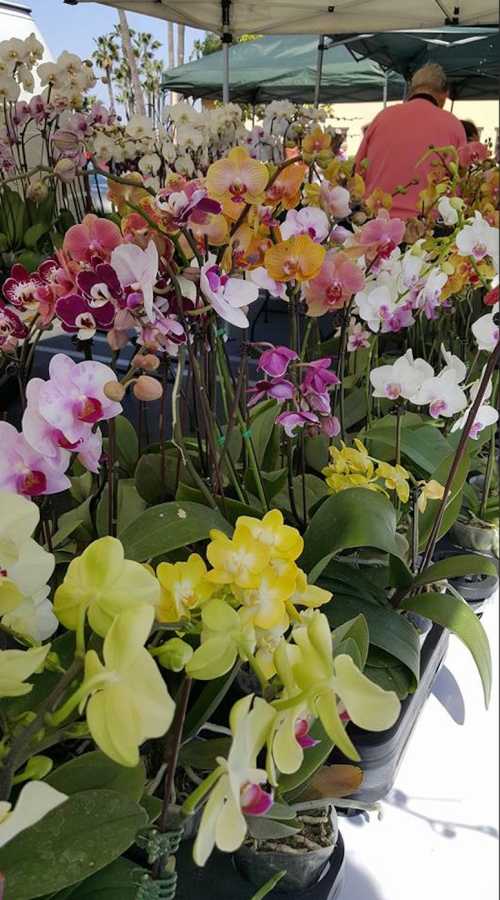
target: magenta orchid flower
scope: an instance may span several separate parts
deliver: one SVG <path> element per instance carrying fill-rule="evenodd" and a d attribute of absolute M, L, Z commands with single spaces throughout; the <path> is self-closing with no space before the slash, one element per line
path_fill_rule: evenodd
<path fill-rule="evenodd" d="M 310 392 L 320 395 L 326 392 L 332 387 L 340 383 L 336 374 L 330 370 L 332 360 L 329 356 L 308 363 L 305 367 L 305 374 L 302 381 L 302 391 L 306 394 Z"/>
<path fill-rule="evenodd" d="M 178 228 L 186 224 L 190 221 L 200 224 L 204 224 L 209 214 L 218 214 L 222 211 L 220 203 L 208 197 L 206 188 L 200 186 L 199 182 L 195 181 L 190 183 L 186 182 L 182 189 L 173 190 L 168 188 L 162 189 L 156 196 L 155 203 L 158 209 L 167 216 L 170 225 Z"/>
<path fill-rule="evenodd" d="M 29 273 L 25 267 L 19 264 L 16 264 L 12 267 L 10 275 L 6 280 L 3 286 L 2 291 L 5 298 L 11 305 L 22 310 L 31 309 L 36 307 L 38 302 L 36 293 L 38 288 L 43 284 L 41 277 L 36 273 Z"/>
<path fill-rule="evenodd" d="M 70 454 L 66 451 L 60 450 L 56 459 L 48 459 L 32 447 L 27 441 L 23 434 L 19 433 L 12 425 L 6 422 L 0 422 L 0 443 L 2 450 L 0 457 L 0 490 L 4 490 L 30 497 L 56 493 L 66 490 L 71 485 L 68 477 L 64 474 L 69 464 Z"/>
<path fill-rule="evenodd" d="M 299 358 L 296 352 L 285 346 L 277 346 L 269 345 L 269 349 L 265 350 L 261 355 L 258 364 L 258 368 L 269 376 L 280 378 L 286 374 L 289 364 Z"/>
<path fill-rule="evenodd" d="M 311 722 L 309 718 L 298 718 L 295 723 L 295 737 L 299 745 L 303 749 L 310 749 L 318 745 L 320 742 L 312 738 L 309 733 L 311 725 Z"/>
<path fill-rule="evenodd" d="M 349 327 L 347 348 L 348 352 L 355 352 L 360 349 L 365 349 L 369 347 L 370 341 L 370 333 L 364 329 L 361 323 L 357 323 L 353 322 Z"/>
<path fill-rule="evenodd" d="M 295 437 L 297 428 L 302 428 L 309 425 L 318 426 L 320 423 L 320 419 L 315 413 L 304 411 L 290 411 L 279 414 L 275 421 L 284 428 L 286 435 L 291 438 Z"/>
<path fill-rule="evenodd" d="M 26 337 L 28 330 L 15 311 L 5 307 L 0 301 L 0 349 L 6 352 L 10 352 L 15 349 L 19 341 Z"/>
<path fill-rule="evenodd" d="M 273 399 L 282 402 L 292 400 L 295 394 L 295 387 L 292 382 L 285 379 L 277 379 L 273 381 L 258 381 L 255 386 L 249 389 L 249 392 L 252 396 L 248 403 L 249 408 L 253 406 L 257 403 L 264 399 Z"/>
<path fill-rule="evenodd" d="M 93 214 L 87 214 L 81 223 L 70 227 L 64 236 L 63 249 L 64 253 L 77 262 L 84 262 L 89 263 L 95 256 L 104 261 L 109 261 L 113 250 L 122 244 L 123 238 L 118 226 L 108 219 L 99 217 Z"/>
<path fill-rule="evenodd" d="M 133 293 L 128 295 L 127 306 L 143 305 L 146 316 L 151 322 L 154 317 L 153 307 L 154 297 L 153 290 L 158 277 L 159 257 L 157 247 L 151 239 L 145 251 L 134 244 L 128 243 L 122 244 L 114 249 L 111 255 L 111 264 L 117 275 L 122 288 L 130 288 Z M 131 296 L 136 296 L 136 304 L 132 303 Z"/>
<path fill-rule="evenodd" d="M 201 268 L 200 281 L 200 287 L 203 294 L 206 299 L 220 317 L 239 328 L 248 328 L 249 322 L 246 313 L 248 306 L 258 298 L 259 292 L 257 286 L 249 281 L 228 276 L 218 265 L 209 262 Z"/>
<path fill-rule="evenodd" d="M 79 340 L 90 340 L 98 330 L 107 331 L 112 327 L 115 316 L 115 306 L 109 302 L 99 305 L 93 305 L 86 297 L 76 294 L 71 294 L 60 298 L 55 304 L 55 314 L 60 321 L 65 332 L 77 334 Z"/>

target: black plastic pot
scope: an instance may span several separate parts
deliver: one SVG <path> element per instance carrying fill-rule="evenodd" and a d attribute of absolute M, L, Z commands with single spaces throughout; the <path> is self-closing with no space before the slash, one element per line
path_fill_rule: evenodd
<path fill-rule="evenodd" d="M 437 625 L 433 625 L 423 641 L 421 653 L 421 671 L 419 683 L 415 692 L 402 702 L 400 716 L 393 727 L 383 732 L 369 732 L 359 728 L 350 723 L 347 728 L 349 735 L 360 755 L 361 759 L 358 765 L 363 769 L 364 779 L 360 789 L 349 798 L 353 800 L 353 809 L 357 799 L 365 803 L 374 803 L 385 797 L 393 787 L 400 764 L 412 733 L 424 705 L 432 689 L 435 677 L 447 651 L 449 640 L 449 632 Z M 329 759 L 329 763 L 352 763 L 336 747 Z"/>
<path fill-rule="evenodd" d="M 497 590 L 499 581 L 498 576 L 484 575 L 472 575 L 470 576 L 462 576 L 449 579 L 450 584 L 454 587 L 467 603 L 478 613 L 482 611 L 485 603 Z M 449 544 L 438 548 L 434 555 L 435 561 L 455 556 L 462 555 L 466 552 L 478 556 L 485 555 L 470 550 L 464 551 L 464 548 L 455 546 Z M 496 561 L 494 557 L 487 553 L 488 558 Z"/>
<path fill-rule="evenodd" d="M 176 896 L 176 900 L 194 900 L 200 898 L 223 900 L 250 900 L 258 890 L 237 871 L 232 856 L 215 852 L 204 868 L 198 868 L 192 861 L 192 842 L 183 842 L 176 856 L 179 879 Z M 293 895 L 279 891 L 279 885 L 269 896 L 271 900 L 338 900 L 343 886 L 344 876 L 344 846 L 341 834 L 339 832 L 337 843 L 329 861 L 316 884 L 306 890 L 294 892 Z"/>

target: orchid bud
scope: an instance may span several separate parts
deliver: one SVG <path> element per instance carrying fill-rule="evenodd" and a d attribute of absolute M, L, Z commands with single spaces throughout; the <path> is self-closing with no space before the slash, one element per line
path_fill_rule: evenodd
<path fill-rule="evenodd" d="M 121 402 L 125 394 L 125 388 L 120 382 L 116 381 L 110 381 L 105 384 L 103 388 L 104 395 L 109 399 L 116 402 Z"/>
<path fill-rule="evenodd" d="M 160 361 L 157 356 L 149 353 L 147 354 L 137 353 L 133 360 L 133 366 L 136 368 L 140 368 L 144 369 L 148 371 L 154 371 L 158 369 L 160 365 Z"/>
<path fill-rule="evenodd" d="M 77 134 L 69 130 L 58 129 L 54 134 L 52 138 L 52 143 L 56 149 L 62 153 L 75 152 L 80 148 L 80 140 Z"/>
<path fill-rule="evenodd" d="M 160 382 L 149 376 L 145 375 L 141 375 L 134 384 L 133 389 L 134 396 L 139 400 L 148 402 L 160 399 L 163 393 L 163 388 Z"/>
<path fill-rule="evenodd" d="M 53 767 L 53 760 L 47 756 L 42 755 L 38 755 L 30 758 L 22 772 L 18 773 L 14 780 L 14 784 L 23 781 L 40 780 L 44 778 L 49 774 Z"/>
<path fill-rule="evenodd" d="M 48 190 L 45 181 L 39 178 L 33 178 L 30 182 L 27 189 L 27 198 L 36 203 L 41 202 L 47 198 L 48 194 Z"/>
<path fill-rule="evenodd" d="M 77 167 L 74 160 L 67 158 L 61 158 L 56 164 L 54 168 L 54 172 L 59 179 L 64 183 L 67 184 L 71 182 L 75 179 L 77 172 Z"/>
<path fill-rule="evenodd" d="M 200 278 L 200 269 L 195 267 L 188 267 L 182 271 L 183 277 L 190 281 L 195 283 L 199 282 Z"/>
<path fill-rule="evenodd" d="M 353 223 L 357 225 L 361 225 L 365 223 L 366 222 L 368 217 L 367 216 L 364 212 L 360 211 L 357 212 L 352 215 L 352 219 Z"/>
<path fill-rule="evenodd" d="M 172 671 L 177 672 L 182 671 L 193 655 L 193 648 L 186 642 L 179 638 L 172 638 L 158 648 L 155 654 L 160 665 Z"/>

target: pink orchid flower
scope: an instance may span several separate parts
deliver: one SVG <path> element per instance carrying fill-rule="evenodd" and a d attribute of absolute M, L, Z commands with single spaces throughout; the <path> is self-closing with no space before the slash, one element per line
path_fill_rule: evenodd
<path fill-rule="evenodd" d="M 269 376 L 281 378 L 287 371 L 289 364 L 299 358 L 296 352 L 285 346 L 277 346 L 269 345 L 269 349 L 265 350 L 261 355 L 258 364 L 258 368 Z"/>
<path fill-rule="evenodd" d="M 351 298 L 354 294 L 363 289 L 365 281 L 362 271 L 345 253 L 335 250 L 329 250 L 326 254 L 320 271 L 317 276 L 305 284 L 304 293 L 307 304 L 309 316 L 317 317 L 329 312 L 343 307 Z"/>
<path fill-rule="evenodd" d="M 320 418 L 314 413 L 305 411 L 291 411 L 289 412 L 284 412 L 277 416 L 275 422 L 283 427 L 287 436 L 291 438 L 295 437 L 296 429 L 311 425 L 319 426 L 320 422 Z"/>
<path fill-rule="evenodd" d="M 70 454 L 66 451 L 60 449 L 58 457 L 51 460 L 42 455 L 27 442 L 23 434 L 19 433 L 12 425 L 6 422 L 0 422 L 0 443 L 2 450 L 0 457 L 0 489 L 9 491 L 31 497 L 61 492 L 71 486 L 68 477 L 64 474 L 69 464 Z"/>
<path fill-rule="evenodd" d="M 66 233 L 63 242 L 63 250 L 70 258 L 79 262 L 90 262 L 94 256 L 104 261 L 109 261 L 112 251 L 121 244 L 123 239 L 120 230 L 116 224 L 105 218 L 101 218 L 93 214 L 87 214 L 80 224 L 71 226 Z"/>
<path fill-rule="evenodd" d="M 273 297 L 277 297 L 286 301 L 287 296 L 286 289 L 286 284 L 282 282 L 278 282 L 270 277 L 264 267 L 257 267 L 257 268 L 249 271 L 247 277 L 251 281 L 259 287 L 260 289 L 268 291 Z"/>
<path fill-rule="evenodd" d="M 249 392 L 252 396 L 248 403 L 249 407 L 253 406 L 260 401 L 267 398 L 276 400 L 282 402 L 293 399 L 295 392 L 295 385 L 286 379 L 277 379 L 273 381 L 258 381 L 255 386 L 249 389 Z"/>
<path fill-rule="evenodd" d="M 320 203 L 323 209 L 333 218 L 342 219 L 346 218 L 351 212 L 349 191 L 345 188 L 339 185 L 333 187 L 328 181 L 323 181 L 320 186 Z"/>
<path fill-rule="evenodd" d="M 266 792 L 259 784 L 253 783 L 249 783 L 241 788 L 240 796 L 241 810 L 246 815 L 263 816 L 270 810 L 273 805 L 273 792 Z"/>
<path fill-rule="evenodd" d="M 49 367 L 49 380 L 38 387 L 38 412 L 49 425 L 61 433 L 68 449 L 74 449 L 74 445 L 78 446 L 82 438 L 88 435 L 88 426 L 93 426 L 98 422 L 116 417 L 122 410 L 121 404 L 107 399 L 103 389 L 105 384 L 116 380 L 116 376 L 109 367 L 101 363 L 93 361 L 74 362 L 63 354 L 58 354 L 51 359 Z"/>
<path fill-rule="evenodd" d="M 302 391 L 306 394 L 310 392 L 320 395 L 328 391 L 331 387 L 339 384 L 339 380 L 336 374 L 330 370 L 332 359 L 329 357 L 315 360 L 307 364 L 305 374 L 302 381 Z"/>
<path fill-rule="evenodd" d="M 280 227 L 282 239 L 286 240 L 291 237 L 301 235 L 307 235 L 314 241 L 320 243 L 327 237 L 330 228 L 329 221 L 324 211 L 315 207 L 305 207 L 299 210 L 292 209 L 288 211 L 285 221 Z"/>
<path fill-rule="evenodd" d="M 319 742 L 311 737 L 309 733 L 311 725 L 311 721 L 307 718 L 301 718 L 296 720 L 295 725 L 295 737 L 300 746 L 304 749 L 310 749 L 319 744 Z"/>

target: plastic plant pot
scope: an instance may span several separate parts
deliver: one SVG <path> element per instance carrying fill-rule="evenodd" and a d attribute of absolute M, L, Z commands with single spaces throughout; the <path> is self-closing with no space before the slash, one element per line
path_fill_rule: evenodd
<path fill-rule="evenodd" d="M 487 554 L 494 554 L 498 559 L 499 555 L 499 528 L 488 523 L 484 523 L 469 522 L 459 518 L 454 524 L 450 532 L 450 536 L 454 543 L 463 548 L 473 550 Z"/>
<path fill-rule="evenodd" d="M 325 809 L 326 822 L 330 816 L 333 829 L 332 842 L 330 846 L 320 848 L 292 854 L 283 850 L 264 851 L 244 845 L 235 853 L 235 866 L 251 884 L 257 889 L 280 871 L 286 870 L 286 874 L 279 885 L 280 892 L 290 897 L 294 897 L 314 886 L 318 881 L 333 854 L 338 838 L 338 824 L 335 810 L 331 809 L 330 813 Z"/>
<path fill-rule="evenodd" d="M 349 798 L 353 801 L 353 810 L 356 810 L 356 799 L 366 803 L 374 803 L 384 798 L 392 788 L 410 738 L 425 703 L 431 691 L 437 673 L 447 651 L 449 640 L 449 632 L 438 625 L 434 625 L 424 638 L 421 651 L 421 675 L 416 691 L 402 702 L 400 716 L 393 727 L 383 732 L 368 732 L 349 723 L 348 732 L 361 757 L 359 764 L 364 774 L 364 779 L 360 789 Z M 329 764 L 350 762 L 336 747 L 328 760 Z"/>
<path fill-rule="evenodd" d="M 195 898 L 217 898 L 217 900 L 252 900 L 258 889 L 245 878 L 237 869 L 233 859 L 230 855 L 214 852 L 204 868 L 199 868 L 194 865 L 192 858 L 192 843 L 183 842 L 176 856 L 179 877 L 176 895 L 176 900 L 195 900 Z M 340 832 L 332 854 L 320 874 L 315 884 L 304 890 L 287 893 L 279 890 L 279 884 L 269 896 L 271 900 L 339 900 L 344 882 L 344 844 Z"/>
<path fill-rule="evenodd" d="M 472 575 L 470 576 L 462 576 L 449 579 L 450 584 L 454 587 L 467 603 L 477 612 L 481 611 L 485 602 L 496 592 L 498 585 L 498 576 L 486 575 Z M 435 560 L 443 559 L 454 556 L 463 555 L 463 548 L 449 546 L 442 549 L 438 549 L 434 556 Z M 479 553 L 468 551 L 474 555 L 481 555 Z M 487 555 L 491 558 L 491 554 Z"/>

